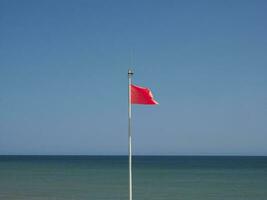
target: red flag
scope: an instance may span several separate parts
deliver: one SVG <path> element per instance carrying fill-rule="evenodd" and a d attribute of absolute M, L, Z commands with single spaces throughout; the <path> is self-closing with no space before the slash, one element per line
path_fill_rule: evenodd
<path fill-rule="evenodd" d="M 147 104 L 154 105 L 159 103 L 153 98 L 153 96 L 151 90 L 148 88 L 146 88 L 138 86 L 131 84 L 131 104 Z"/>

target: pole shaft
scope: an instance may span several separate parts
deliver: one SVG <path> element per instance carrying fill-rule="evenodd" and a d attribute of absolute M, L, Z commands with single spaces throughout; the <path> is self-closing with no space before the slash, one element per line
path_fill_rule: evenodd
<path fill-rule="evenodd" d="M 129 200 L 132 200 L 132 143 L 131 138 L 132 140 L 131 131 L 131 81 L 132 73 L 130 69 L 128 72 L 128 144 L 129 162 Z"/>

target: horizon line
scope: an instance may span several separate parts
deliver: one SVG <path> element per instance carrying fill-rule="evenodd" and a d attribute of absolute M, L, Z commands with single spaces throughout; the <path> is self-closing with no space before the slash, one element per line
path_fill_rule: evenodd
<path fill-rule="evenodd" d="M 191 157 L 189 156 L 196 157 L 237 157 L 267 157 L 267 155 L 262 154 L 136 154 L 138 155 L 133 155 L 133 157 L 139 157 L 144 156 L 151 157 L 155 156 L 156 157 L 188 157 L 186 156 Z M 0 154 L 0 156 L 52 156 L 50 157 L 57 156 L 68 156 L 72 157 L 79 156 L 86 156 L 91 157 L 89 156 L 110 157 L 114 156 L 121 157 L 128 157 L 128 155 L 126 154 Z"/>

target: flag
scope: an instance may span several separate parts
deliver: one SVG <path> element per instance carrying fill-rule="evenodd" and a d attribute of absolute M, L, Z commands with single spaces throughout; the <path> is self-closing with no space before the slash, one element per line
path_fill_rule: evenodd
<path fill-rule="evenodd" d="M 159 103 L 153 98 L 153 95 L 150 89 L 138 86 L 131 84 L 131 104 L 147 104 L 154 105 Z"/>

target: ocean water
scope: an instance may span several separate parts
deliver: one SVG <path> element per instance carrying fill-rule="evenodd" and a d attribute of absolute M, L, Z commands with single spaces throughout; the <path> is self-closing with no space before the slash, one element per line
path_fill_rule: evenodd
<path fill-rule="evenodd" d="M 138 156 L 133 158 L 133 199 L 138 200 L 249 200 L 267 200 L 267 157 L 252 157 L 200 156 Z M 128 161 L 126 156 L 0 156 L 0 200 L 123 200 L 128 199 Z"/>

